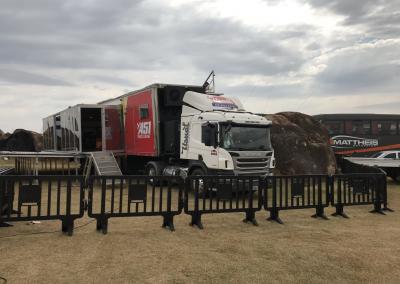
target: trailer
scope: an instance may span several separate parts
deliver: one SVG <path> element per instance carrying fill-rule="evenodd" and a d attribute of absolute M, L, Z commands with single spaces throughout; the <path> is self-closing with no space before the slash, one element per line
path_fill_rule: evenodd
<path fill-rule="evenodd" d="M 108 151 L 124 151 L 123 141 L 122 120 L 121 110 L 119 106 L 111 105 L 83 104 L 79 104 L 52 115 L 43 119 L 43 142 L 45 151 L 67 151 L 80 153 L 85 152 Z"/>

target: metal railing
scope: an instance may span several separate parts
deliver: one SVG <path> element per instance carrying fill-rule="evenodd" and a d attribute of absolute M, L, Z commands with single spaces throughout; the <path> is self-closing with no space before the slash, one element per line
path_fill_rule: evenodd
<path fill-rule="evenodd" d="M 264 207 L 270 214 L 268 220 L 283 223 L 279 216 L 279 211 L 284 210 L 296 209 L 315 208 L 317 212 L 311 217 L 320 217 L 327 220 L 327 218 L 324 213 L 324 208 L 329 206 L 329 192 L 330 180 L 329 176 L 321 175 L 300 175 L 296 176 L 273 176 L 267 178 L 267 184 L 272 185 L 265 188 L 263 201 Z"/>
<path fill-rule="evenodd" d="M 20 221 L 51 220 L 62 220 L 62 231 L 72 235 L 74 227 L 74 220 L 80 218 L 84 215 L 84 196 L 83 181 L 82 177 L 72 176 L 0 176 L 0 207 L 2 211 L 0 215 L 0 223 Z"/>
<path fill-rule="evenodd" d="M 373 212 L 383 214 L 388 208 L 386 176 L 380 173 L 346 174 L 330 176 L 324 175 L 279 176 L 263 178 L 254 176 L 192 176 L 184 180 L 180 177 L 146 176 L 101 176 L 91 177 L 89 181 L 88 193 L 85 199 L 84 176 L 0 176 L 0 226 L 7 222 L 45 220 L 62 220 L 62 231 L 72 235 L 74 227 L 74 220 L 83 217 L 84 211 L 88 210 L 88 216 L 97 220 L 97 229 L 107 234 L 109 218 L 122 217 L 159 216 L 163 218 L 163 227 L 174 230 L 174 217 L 184 212 L 191 216 L 191 224 L 203 229 L 202 215 L 218 213 L 246 213 L 243 221 L 258 225 L 255 214 L 263 208 L 270 213 L 269 219 L 282 223 L 279 215 L 279 211 L 312 208 L 316 209 L 313 216 L 327 219 L 323 210 L 330 205 L 336 208 L 334 216 L 348 217 L 344 212 L 344 207 L 359 205 L 373 205 Z"/>
<path fill-rule="evenodd" d="M 88 206 L 88 216 L 97 220 L 97 230 L 101 230 L 106 235 L 108 228 L 108 219 L 115 217 L 163 216 L 163 227 L 167 227 L 171 230 L 174 230 L 173 216 L 182 213 L 182 199 L 184 182 L 181 178 L 169 177 L 128 176 L 99 176 L 90 178 Z"/>
<path fill-rule="evenodd" d="M 261 177 L 247 176 L 193 176 L 187 178 L 186 182 L 185 197 L 185 213 L 191 215 L 192 218 L 191 225 L 195 225 L 202 229 L 203 227 L 201 220 L 202 214 L 215 213 L 244 212 L 246 215 L 244 222 L 250 222 L 255 225 L 258 225 L 255 216 L 255 212 L 261 210 L 262 206 L 261 195 L 262 197 L 262 189 L 264 185 L 264 181 Z"/>

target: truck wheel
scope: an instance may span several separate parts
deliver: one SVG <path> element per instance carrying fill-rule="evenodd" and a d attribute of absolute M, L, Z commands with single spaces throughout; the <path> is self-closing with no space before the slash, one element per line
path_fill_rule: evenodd
<path fill-rule="evenodd" d="M 151 178 L 149 178 L 149 183 L 152 185 L 158 186 L 160 183 L 160 181 L 150 177 L 161 176 L 162 172 L 162 168 L 160 164 L 161 163 L 153 162 L 149 162 L 146 167 L 146 175 Z"/>
<path fill-rule="evenodd" d="M 209 193 L 209 189 L 205 189 L 204 180 L 200 178 L 198 180 L 198 194 L 200 198 L 207 197 L 208 197 Z M 205 176 L 205 172 L 200 168 L 195 168 L 191 173 L 190 175 L 193 176 Z M 196 184 L 194 180 L 192 180 L 192 187 L 194 193 L 195 189 Z"/>

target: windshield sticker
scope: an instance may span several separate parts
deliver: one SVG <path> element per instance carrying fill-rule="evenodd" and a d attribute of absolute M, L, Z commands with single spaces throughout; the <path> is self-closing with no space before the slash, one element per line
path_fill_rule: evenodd
<path fill-rule="evenodd" d="M 330 143 L 333 148 L 343 149 L 348 148 L 360 148 L 375 147 L 379 145 L 378 140 L 379 139 L 373 139 L 356 137 L 341 135 L 337 135 L 339 136 L 335 136 L 330 139 Z"/>
<path fill-rule="evenodd" d="M 212 102 L 213 109 L 216 110 L 237 110 L 238 108 L 238 107 L 234 102 L 232 99 L 226 97 L 220 96 L 209 96 L 211 95 L 207 96 Z"/>

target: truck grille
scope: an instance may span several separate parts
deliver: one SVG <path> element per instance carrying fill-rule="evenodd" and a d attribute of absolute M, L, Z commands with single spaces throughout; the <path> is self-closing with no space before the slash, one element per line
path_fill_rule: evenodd
<path fill-rule="evenodd" d="M 251 174 L 260 175 L 265 174 L 269 172 L 269 166 L 270 160 L 269 162 L 269 157 L 235 157 L 234 155 L 233 159 L 235 171 L 238 175 L 253 175 Z"/>

